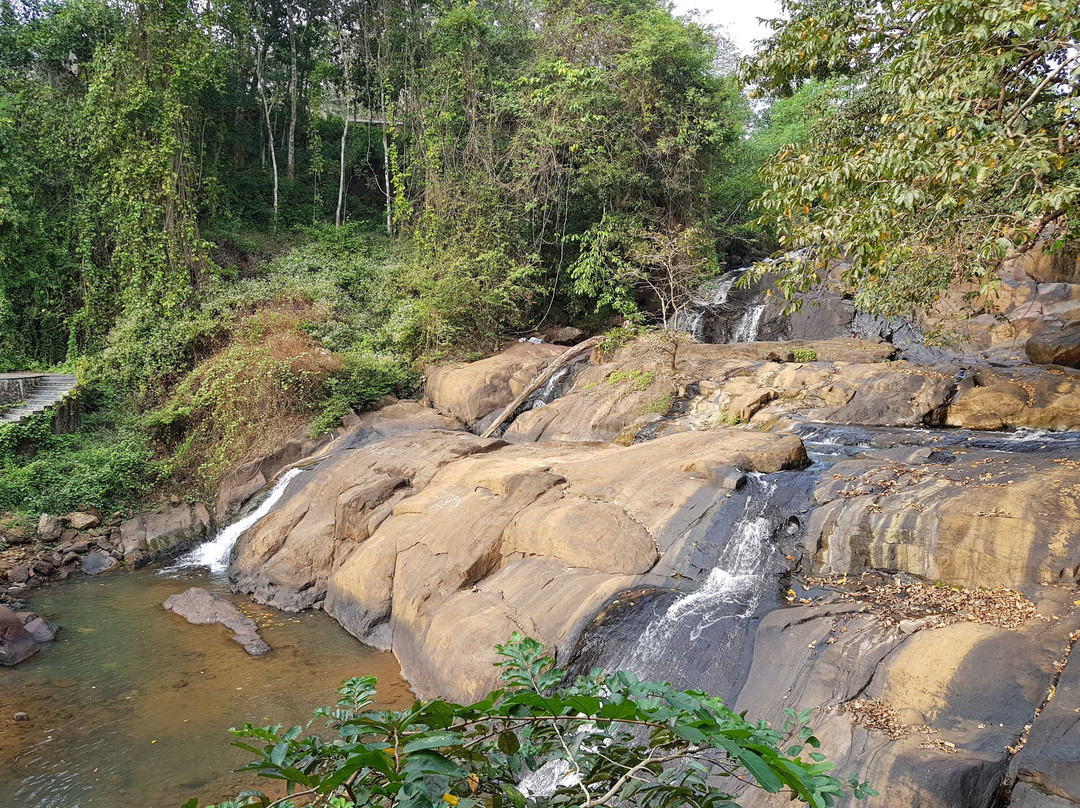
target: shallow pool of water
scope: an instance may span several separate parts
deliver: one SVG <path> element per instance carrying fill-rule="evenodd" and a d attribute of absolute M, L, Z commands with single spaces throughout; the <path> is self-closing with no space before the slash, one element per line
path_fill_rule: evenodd
<path fill-rule="evenodd" d="M 379 678 L 380 708 L 409 706 L 413 700 L 394 657 L 363 646 L 322 613 L 288 614 L 254 605 L 228 592 L 225 579 L 199 570 L 162 574 L 144 570 L 59 582 L 35 595 L 28 607 L 62 626 L 55 643 L 15 669 L 0 669 L 0 804 L 5 808 L 176 808 L 192 796 L 217 801 L 251 785 L 271 791 L 272 782 L 230 773 L 251 760 L 250 754 L 232 747 L 228 728 L 249 721 L 258 724 L 306 724 L 314 708 L 335 702 L 335 688 L 346 678 L 372 673 Z M 227 597 L 257 621 L 272 653 L 251 658 L 222 626 L 193 626 L 160 606 L 166 597 L 198 585 Z M 30 721 L 13 722 L 16 711 L 29 713 Z"/>

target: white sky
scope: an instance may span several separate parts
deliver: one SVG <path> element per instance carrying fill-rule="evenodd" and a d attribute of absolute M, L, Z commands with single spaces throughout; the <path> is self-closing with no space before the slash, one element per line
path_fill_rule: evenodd
<path fill-rule="evenodd" d="M 779 0 L 674 0 L 676 11 L 682 13 L 695 10 L 701 13 L 703 20 L 708 23 L 723 26 L 727 33 L 746 55 L 753 51 L 753 40 L 765 38 L 771 31 L 757 22 L 758 17 L 770 18 L 779 16 Z"/>

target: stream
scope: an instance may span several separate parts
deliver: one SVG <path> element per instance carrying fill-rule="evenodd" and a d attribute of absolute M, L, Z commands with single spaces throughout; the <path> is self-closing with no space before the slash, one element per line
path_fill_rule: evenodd
<path fill-rule="evenodd" d="M 276 783 L 230 772 L 251 760 L 250 754 L 232 747 L 228 729 L 248 721 L 257 724 L 306 724 L 314 708 L 335 702 L 335 688 L 346 678 L 372 673 L 380 680 L 378 709 L 411 706 L 413 699 L 392 655 L 363 646 L 320 611 L 286 615 L 229 593 L 227 578 L 203 569 L 182 569 L 161 573 L 147 569 L 57 582 L 34 595 L 28 607 L 62 626 L 55 643 L 18 667 L 0 672 L 0 804 L 5 808 L 176 808 L 192 796 L 214 801 L 233 796 L 243 787 L 256 787 L 271 793 Z M 198 585 L 227 598 L 256 620 L 272 652 L 262 657 L 249 657 L 223 626 L 196 626 L 161 608 L 166 597 Z M 13 722 L 14 712 L 27 712 L 30 721 Z"/>

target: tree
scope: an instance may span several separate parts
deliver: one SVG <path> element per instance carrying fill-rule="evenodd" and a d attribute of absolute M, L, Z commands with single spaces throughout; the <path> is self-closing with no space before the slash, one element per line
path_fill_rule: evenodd
<path fill-rule="evenodd" d="M 831 90 L 817 109 L 818 120 L 802 143 L 785 146 L 764 168 L 765 191 L 757 202 L 763 220 L 776 225 L 783 250 L 803 250 L 773 268 L 787 298 L 819 281 L 835 259 L 850 258 L 842 279 L 854 291 L 857 305 L 876 314 L 895 315 L 933 306 L 949 288 L 960 286 L 982 296 L 992 290 L 994 269 L 1009 250 L 1027 251 L 1039 242 L 1052 250 L 1075 247 L 1080 219 L 1080 22 L 1073 0 L 895 0 L 882 4 L 868 0 L 787 0 L 783 8 L 790 18 L 771 21 L 774 32 L 747 67 L 762 91 L 787 95 L 811 78 L 832 80 Z"/>
<path fill-rule="evenodd" d="M 854 775 L 844 782 L 826 773 L 833 767 L 815 750 L 819 743 L 806 724 L 810 711 L 786 710 L 789 721 L 783 732 L 746 720 L 703 692 L 674 690 L 664 684 L 642 682 L 626 671 L 606 676 L 598 671 L 560 688 L 566 672 L 555 668 L 539 643 L 516 633 L 509 644 L 499 647 L 504 688 L 471 705 L 417 701 L 410 710 L 370 711 L 375 695 L 374 677 L 353 678 L 343 684 L 337 706 L 316 711 L 339 736 L 331 742 L 299 728 L 245 726 L 234 731 L 237 746 L 256 755 L 256 760 L 240 770 L 287 782 L 291 797 L 273 800 L 252 789 L 217 808 L 245 806 L 396 806 L 406 808 L 549 805 L 582 806 L 636 805 L 651 808 L 674 806 L 735 806 L 729 793 L 715 784 L 723 777 L 753 783 L 770 792 L 786 791 L 810 806 L 829 806 L 849 788 L 857 798 L 876 793 Z M 543 767 L 553 783 L 543 795 L 526 795 L 520 787 L 524 776 Z M 198 808 L 194 798 L 183 808 Z"/>

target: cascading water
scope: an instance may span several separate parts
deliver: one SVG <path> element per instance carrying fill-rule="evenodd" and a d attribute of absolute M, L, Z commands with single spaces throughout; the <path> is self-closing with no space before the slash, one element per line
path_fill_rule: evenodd
<path fill-rule="evenodd" d="M 727 303 L 730 292 L 735 283 L 747 269 L 743 268 L 734 270 L 711 282 L 703 285 L 698 291 L 701 296 L 693 302 L 692 306 L 688 313 L 680 317 L 678 328 L 691 334 L 696 341 L 704 342 L 706 320 L 708 315 L 718 308 Z"/>
<path fill-rule="evenodd" d="M 166 571 L 190 567 L 205 567 L 216 573 L 224 572 L 228 565 L 230 554 L 238 537 L 269 512 L 273 506 L 280 499 L 291 480 L 304 470 L 299 468 L 295 468 L 288 471 L 281 477 L 258 507 L 241 518 L 221 529 L 213 539 L 198 546 L 182 557 Z"/>
<path fill-rule="evenodd" d="M 636 643 L 614 667 L 631 670 L 644 680 L 679 681 L 697 661 L 689 657 L 702 655 L 701 645 L 706 644 L 709 657 L 725 656 L 744 642 L 746 629 L 769 589 L 768 580 L 780 551 L 774 539 L 774 520 L 770 516 L 770 498 L 777 488 L 776 480 L 760 480 L 751 483 L 755 490 L 747 497 L 742 511 L 712 570 L 700 588 L 677 599 L 647 625 Z M 726 624 L 719 632 L 714 627 Z"/>
<path fill-rule="evenodd" d="M 766 306 L 763 302 L 748 307 L 742 318 L 736 326 L 732 335 L 731 342 L 751 342 L 756 341 Z"/>

